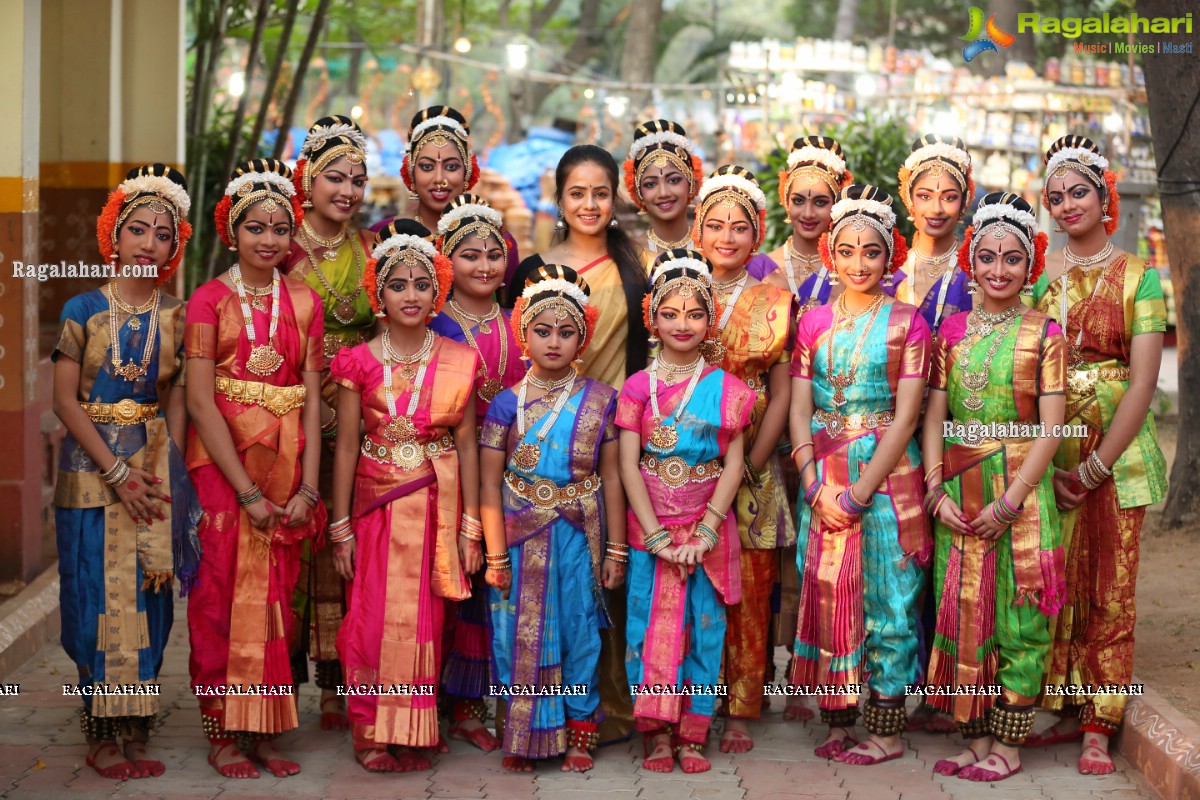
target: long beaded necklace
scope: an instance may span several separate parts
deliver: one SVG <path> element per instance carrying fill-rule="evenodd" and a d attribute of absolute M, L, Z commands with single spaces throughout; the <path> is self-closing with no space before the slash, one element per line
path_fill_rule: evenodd
<path fill-rule="evenodd" d="M 692 242 L 690 234 L 677 241 L 672 242 L 659 237 L 651 227 L 647 231 L 647 240 L 648 248 L 651 253 L 655 253 L 688 247 Z"/>
<path fill-rule="evenodd" d="M 518 438 L 522 441 L 513 451 L 512 462 L 526 471 L 536 469 L 541 457 L 541 445 L 564 408 L 572 393 L 577 374 L 573 369 L 568 375 L 557 381 L 545 381 L 529 372 L 521 382 L 517 400 L 517 422 Z M 547 397 L 557 391 L 562 390 L 561 394 L 557 397 L 551 410 L 536 434 L 536 443 L 523 442 L 526 433 L 525 410 L 528 387 L 530 383 L 544 390 Z"/>
<path fill-rule="evenodd" d="M 1013 306 L 997 314 L 991 314 L 977 308 L 970 313 L 975 319 L 975 325 L 968 324 L 968 336 L 977 333 L 977 337 L 969 343 L 962 369 L 962 384 L 968 391 L 968 396 L 963 402 L 963 406 L 973 412 L 978 411 L 984 407 L 984 399 L 979 395 L 988 385 L 991 365 L 1001 343 L 1006 337 L 1020 315 L 1020 306 Z M 982 362 L 974 369 L 970 369 L 966 364 L 973 360 L 975 347 L 986 338 L 994 334 Z"/>
<path fill-rule="evenodd" d="M 277 270 L 273 272 L 269 329 L 266 342 L 256 346 L 257 335 L 251 307 L 247 299 L 247 289 L 243 282 L 239 263 L 230 268 L 230 278 L 239 296 L 245 328 L 251 351 L 246 363 L 246 369 L 259 376 L 270 376 L 283 364 L 283 357 L 274 347 L 280 312 L 280 278 Z"/>
<path fill-rule="evenodd" d="M 324 260 L 332 262 L 337 258 L 336 249 L 328 249 L 330 240 L 323 240 L 310 227 L 308 221 L 304 219 L 302 226 L 304 236 L 300 238 L 301 245 L 322 286 L 336 302 L 333 306 L 333 315 L 341 324 L 350 324 L 356 315 L 354 304 L 358 297 L 364 290 L 361 284 L 364 267 L 364 258 L 360 242 L 351 242 L 351 247 L 355 256 L 356 276 L 354 281 L 355 289 L 352 294 L 344 294 L 335 289 L 331 282 L 324 273 L 314 254 L 313 249 L 308 243 L 309 239 L 319 245 L 327 248 L 322 256 Z M 338 240 L 335 248 L 347 238 L 345 227 L 334 239 Z"/>
<path fill-rule="evenodd" d="M 487 377 L 487 366 L 483 359 L 483 355 L 471 329 L 473 323 L 478 327 L 481 334 L 487 335 L 491 333 L 490 322 L 500 316 L 500 305 L 494 302 L 492 309 L 484 315 L 469 314 L 452 297 L 449 302 L 450 315 L 459 325 L 467 342 L 480 356 L 485 378 L 477 392 L 480 398 L 489 403 L 502 391 L 502 380 L 507 371 L 508 351 L 508 336 L 502 325 L 499 334 L 499 369 L 497 378 Z"/>
<path fill-rule="evenodd" d="M 159 320 L 159 289 L 155 287 L 148 302 L 138 307 L 130 306 L 121 299 L 115 281 L 110 281 L 108 285 L 109 291 L 109 329 L 111 344 L 111 355 L 112 373 L 130 382 L 136 381 L 147 374 L 156 341 L 156 336 Z M 150 314 L 143 351 L 140 363 L 131 362 L 124 365 L 121 353 L 117 315 L 118 310 L 128 315 L 128 328 L 137 332 L 141 326 L 139 315 L 149 310 Z"/>
<path fill-rule="evenodd" d="M 733 310 L 744 289 L 749 277 L 748 271 L 743 270 L 739 278 L 720 282 L 716 281 L 712 283 L 714 292 L 718 298 L 729 298 L 725 302 L 721 317 L 716 328 L 717 337 L 706 341 L 701 346 L 701 354 L 710 364 L 719 365 L 723 362 L 728 350 L 719 337 L 732 315 Z"/>
<path fill-rule="evenodd" d="M 384 436 L 391 441 L 401 444 L 415 440 L 417 431 L 412 418 L 418 406 L 432 348 L 436 337 L 431 330 L 427 330 L 422 347 L 414 354 L 405 356 L 397 353 L 390 342 L 390 331 L 385 330 L 381 340 L 381 347 L 384 356 L 383 377 L 384 393 L 390 419 L 384 428 Z M 403 417 L 398 415 L 393 389 L 392 367 L 397 364 L 401 365 L 400 375 L 413 384 L 408 406 Z M 420 365 L 414 376 L 409 370 L 419 361 Z"/>
<path fill-rule="evenodd" d="M 842 295 L 834 306 L 833 318 L 827 341 L 827 365 L 829 382 L 835 390 L 832 400 L 833 404 L 839 408 L 847 403 L 845 392 L 856 380 L 857 368 L 865 342 L 885 300 L 885 295 L 880 293 L 866 306 L 857 313 L 851 314 L 846 308 L 846 294 Z M 848 371 L 834 371 L 834 341 L 839 327 L 848 324 L 852 329 L 855 320 L 864 314 L 870 315 L 862 333 L 859 337 L 853 350 Z"/>
<path fill-rule="evenodd" d="M 817 264 L 821 263 L 820 253 L 814 256 L 806 256 L 798 252 L 793 245 L 791 236 L 785 242 L 784 258 L 785 262 L 785 274 L 791 293 L 799 298 L 799 284 L 794 274 L 793 259 L 797 260 L 801 263 L 803 276 L 806 277 L 814 272 Z M 817 278 L 807 297 L 801 299 L 801 312 L 816 305 L 816 301 L 824 285 L 829 273 L 828 268 L 822 264 Z"/>
<path fill-rule="evenodd" d="M 680 416 L 690 399 L 705 367 L 704 356 L 699 356 L 692 364 L 684 366 L 664 364 L 656 357 L 652 362 L 649 372 L 649 393 L 654 425 L 648 442 L 661 452 L 668 452 L 674 448 L 679 441 L 679 437 L 676 425 Z M 689 370 L 691 373 L 682 398 L 671 414 L 671 423 L 664 424 L 657 397 L 658 375 L 660 364 L 664 367 L 664 371 L 679 374 Z"/>

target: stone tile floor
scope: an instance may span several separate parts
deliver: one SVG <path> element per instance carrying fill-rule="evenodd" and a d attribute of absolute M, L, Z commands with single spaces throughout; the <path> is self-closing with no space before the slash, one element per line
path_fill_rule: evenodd
<path fill-rule="evenodd" d="M 1155 796 L 1128 762 L 1118 758 L 1116 774 L 1102 777 L 1081 776 L 1075 771 L 1076 744 L 1025 753 L 1023 772 L 998 784 L 977 784 L 931 773 L 935 761 L 958 752 L 958 737 L 921 733 L 907 735 L 905 758 L 872 767 L 846 766 L 817 759 L 811 751 L 819 739 L 820 725 L 783 722 L 781 697 L 752 730 L 756 745 L 750 753 L 734 756 L 719 753 L 714 742 L 707 751 L 713 770 L 697 775 L 649 773 L 640 769 L 641 740 L 601 748 L 593 770 L 585 775 L 562 773 L 553 762 L 526 776 L 503 771 L 498 753 L 484 754 L 462 742 L 451 742 L 451 753 L 438 757 L 428 772 L 403 775 L 369 775 L 353 761 L 349 735 L 319 730 L 315 689 L 301 688 L 301 727 L 281 737 L 280 748 L 302 763 L 303 773 L 289 778 L 223 779 L 207 764 L 195 698 L 187 690 L 187 640 L 183 614 L 178 613 L 162 676 L 163 714 L 151 742 L 153 752 L 167 764 L 163 777 L 122 782 L 103 779 L 84 763 L 85 748 L 77 717 L 79 699 L 62 695 L 62 683 L 74 681 L 74 667 L 57 644 L 48 645 L 7 680 L 21 684 L 19 696 L 0 696 L 0 797 L 34 800 L 71 798 L 169 798 L 173 800 L 274 798 L 344 800 L 427 798 L 535 798 L 542 800 L 795 800 L 802 797 L 823 800 L 1129 800 Z"/>

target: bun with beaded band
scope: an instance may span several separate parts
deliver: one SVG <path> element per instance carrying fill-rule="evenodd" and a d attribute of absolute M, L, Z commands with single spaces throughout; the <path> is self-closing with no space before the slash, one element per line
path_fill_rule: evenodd
<path fill-rule="evenodd" d="M 843 189 L 831 212 L 831 230 L 821 236 L 818 247 L 822 262 L 832 273 L 836 273 L 832 250 L 839 233 L 848 226 L 858 230 L 868 227 L 875 229 L 881 236 L 889 255 L 888 265 L 881 284 L 885 286 L 891 285 L 891 274 L 904 265 L 909 250 L 905 241 L 896 226 L 896 216 L 892 206 L 892 197 L 883 189 L 867 184 L 855 184 Z"/>
<path fill-rule="evenodd" d="M 628 156 L 623 165 L 625 185 L 630 197 L 640 210 L 645 210 L 645 203 L 641 193 L 641 181 L 644 170 L 651 165 L 662 167 L 673 164 L 689 181 L 689 202 L 697 196 L 703 176 L 703 163 L 695 153 L 695 145 L 687 137 L 686 130 L 680 124 L 667 120 L 660 119 L 642 123 L 636 128 Z"/>
<path fill-rule="evenodd" d="M 1072 135 L 1061 137 L 1052 144 L 1045 154 L 1046 171 L 1042 195 L 1043 206 L 1049 211 L 1048 184 L 1051 177 L 1065 177 L 1067 170 L 1072 170 L 1083 176 L 1098 188 L 1101 193 L 1104 231 L 1110 236 L 1117 230 L 1120 211 L 1120 201 L 1115 173 L 1109 169 L 1109 162 L 1102 154 L 1097 144 L 1087 137 Z"/>
<path fill-rule="evenodd" d="M 936 134 L 925 134 L 914 142 L 910 153 L 898 172 L 901 199 L 911 216 L 913 209 L 913 187 L 920 176 L 927 172 L 936 177 L 947 173 L 955 180 L 964 198 L 959 217 L 967 210 L 975 192 L 971 157 L 963 140 L 958 137 L 946 137 Z"/>
<path fill-rule="evenodd" d="M 508 257 L 508 247 L 502 215 L 480 196 L 469 193 L 465 193 L 452 200 L 438 222 L 437 249 L 448 258 L 464 239 L 473 232 L 482 240 L 494 235 L 498 239 L 506 261 Z"/>
<path fill-rule="evenodd" d="M 652 264 L 650 279 L 650 291 L 643 302 L 643 317 L 647 330 L 654 331 L 653 321 L 663 299 L 676 290 L 684 298 L 699 295 L 709 315 L 709 328 L 706 338 L 713 338 L 716 334 L 716 327 L 721 311 L 712 286 L 712 265 L 708 258 L 700 251 L 687 248 L 678 248 L 661 253 Z"/>
<path fill-rule="evenodd" d="M 167 262 L 156 277 L 156 283 L 161 286 L 171 278 L 181 263 L 187 242 L 191 237 L 193 230 L 186 218 L 192 207 L 184 175 L 177 170 L 160 163 L 134 167 L 127 173 L 126 177 L 109 196 L 97 222 L 97 239 L 99 250 L 106 261 L 114 263 L 117 257 L 117 242 L 120 229 L 135 208 L 146 205 L 155 213 L 169 214 L 175 223 L 172 249 Z"/>
<path fill-rule="evenodd" d="M 287 209 L 293 229 L 303 220 L 303 210 L 295 189 L 293 171 L 284 162 L 274 159 L 253 159 L 235 167 L 225 191 L 214 212 L 214 218 L 221 241 L 231 250 L 236 250 L 236 228 L 250 207 L 260 202 L 268 213 L 274 211 L 277 205 Z"/>
<path fill-rule="evenodd" d="M 426 144 L 432 143 L 436 146 L 442 146 L 448 143 L 453 145 L 461 158 L 465 172 L 465 190 L 471 190 L 479 179 L 479 168 L 477 160 L 470 148 L 470 130 L 462 113 L 450 106 L 440 105 L 423 109 L 414 116 L 410 124 L 407 149 L 402 163 L 401 176 L 407 188 L 415 193 L 415 174 L 417 157 Z"/>
<path fill-rule="evenodd" d="M 837 141 L 829 137 L 812 135 L 796 139 L 787 160 L 787 166 L 779 172 L 779 197 L 782 205 L 787 206 L 793 182 L 800 178 L 810 184 L 821 183 L 829 188 L 832 197 L 837 198 L 843 189 L 853 183 L 853 175 L 846 167 L 843 150 Z"/>
<path fill-rule="evenodd" d="M 351 164 L 364 163 L 366 159 L 367 139 L 359 126 L 351 118 L 340 115 L 331 115 L 318 120 L 309 130 L 301 149 L 294 173 L 295 188 L 304 209 L 311 208 L 311 188 L 313 179 L 331 163 L 344 155 Z"/>
<path fill-rule="evenodd" d="M 523 292 L 514 305 L 513 314 L 515 332 L 525 357 L 529 356 L 527 330 L 533 319 L 547 309 L 555 309 L 556 317 L 569 316 L 580 330 L 581 340 L 576 359 L 580 358 L 589 344 L 599 317 L 599 309 L 590 304 L 590 288 L 585 280 L 571 267 L 553 264 L 543 264 L 526 280 Z"/>
<path fill-rule="evenodd" d="M 1028 258 L 1027 278 L 1021 293 L 1025 295 L 1031 295 L 1033 285 L 1045 269 L 1045 257 L 1049 244 L 1047 234 L 1038 230 L 1036 216 L 1031 205 L 1018 195 L 1005 192 L 995 192 L 982 198 L 958 252 L 957 264 L 970 278 L 970 287 L 976 286 L 973 271 L 974 255 L 979 241 L 988 230 L 1002 239 L 1004 232 L 1011 232 L 1022 242 Z"/>
<path fill-rule="evenodd" d="M 453 281 L 453 268 L 449 259 L 440 253 L 432 241 L 432 236 L 425 226 L 413 219 L 399 218 L 393 220 L 382 230 L 377 233 L 370 257 L 367 261 L 361 284 L 366 291 L 371 307 L 378 319 L 387 317 L 383 301 L 383 289 L 392 271 L 399 265 L 418 266 L 425 270 L 434 284 L 434 303 L 430 318 L 440 312 L 444 306 Z"/>
<path fill-rule="evenodd" d="M 702 221 L 708 212 L 718 201 L 724 205 L 740 205 L 746 212 L 755 233 L 755 244 L 752 252 L 757 252 L 766 235 L 766 198 L 752 172 L 742 165 L 722 165 L 710 175 L 701 188 L 697 197 L 697 208 L 692 236 L 695 247 L 700 248 Z"/>

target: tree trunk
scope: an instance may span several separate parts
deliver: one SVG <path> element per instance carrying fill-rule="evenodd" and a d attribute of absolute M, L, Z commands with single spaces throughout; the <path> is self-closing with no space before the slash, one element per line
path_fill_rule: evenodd
<path fill-rule="evenodd" d="M 230 0 L 219 0 L 213 20 L 207 47 L 207 62 L 205 70 L 201 73 L 197 73 L 198 90 L 195 94 L 196 110 L 195 127 L 192 134 L 198 138 L 206 131 L 208 110 L 212 107 L 211 101 L 216 74 L 219 64 L 219 58 L 227 25 L 228 12 Z"/>
<path fill-rule="evenodd" d="M 228 177 L 237 162 L 241 144 L 241 132 L 252 88 L 254 71 L 256 67 L 271 0 L 259 0 L 244 73 L 244 89 L 236 107 L 230 130 L 228 147 L 221 175 Z M 213 237 L 207 260 L 209 279 L 215 275 L 216 256 L 221 243 L 218 237 Z"/>
<path fill-rule="evenodd" d="M 601 0 L 581 0 L 579 22 L 577 27 L 578 33 L 572 45 L 566 50 L 563 57 L 546 69 L 551 72 L 572 73 L 581 65 L 585 65 L 602 51 L 604 39 L 600 24 Z M 531 114 L 536 114 L 547 97 L 558 87 L 554 84 L 529 82 L 527 89 L 528 98 L 525 106 Z M 520 129 L 523 125 L 523 121 L 511 120 L 509 124 L 515 129 Z M 530 36 L 536 39 L 540 29 L 530 31 Z"/>
<path fill-rule="evenodd" d="M 624 81 L 634 83 L 651 83 L 654 79 L 656 64 L 658 28 L 662 17 L 663 5 L 662 0 L 634 0 L 627 23 L 620 65 L 620 78 Z M 646 105 L 650 97 L 650 91 L 631 92 L 629 108 L 635 111 Z"/>
<path fill-rule="evenodd" d="M 1019 35 L 1010 47 L 998 49 L 1000 58 L 987 58 L 987 63 L 996 63 L 1001 70 L 995 74 L 1003 74 L 1003 67 L 1010 61 L 1031 64 L 1037 64 L 1036 40 L 1033 36 Z M 995 19 L 997 26 L 1002 30 L 1011 34 L 1016 34 L 1018 27 L 1018 14 L 1032 13 L 1034 9 L 1031 0 L 1016 0 L 1009 3 L 1001 3 L 996 6 Z"/>
<path fill-rule="evenodd" d="M 272 156 L 277 159 L 282 156 L 293 117 L 307 70 L 320 37 L 330 0 L 320 0 L 312 20 L 304 49 L 296 66 L 293 80 L 284 109 L 280 117 L 280 127 Z"/>
<path fill-rule="evenodd" d="M 852 39 L 855 32 L 859 4 L 857 0 L 839 0 L 833 35 L 833 41 L 848 41 Z"/>
<path fill-rule="evenodd" d="M 300 0 L 288 0 L 276 54 L 267 80 L 255 125 L 247 143 L 248 153 L 256 154 L 265 125 L 270 114 L 280 75 L 287 58 L 287 52 L 296 17 L 298 13 Z"/>
<path fill-rule="evenodd" d="M 1200 515 L 1200 405 L 1194 401 L 1200 394 L 1200 359 L 1192 351 L 1191 337 L 1200 330 L 1200 187 L 1194 182 L 1200 174 L 1200 138 L 1193 133 L 1198 112 L 1196 99 L 1200 91 L 1200 71 L 1196 71 L 1193 59 L 1177 55 L 1144 54 L 1143 58 L 1155 155 L 1161 183 L 1161 206 L 1176 307 L 1179 373 L 1178 379 L 1179 401 L 1178 442 L 1164 514 L 1165 525 L 1175 527 Z M 1136 10 L 1142 17 L 1181 17 L 1195 9 L 1192 0 L 1138 0 Z M 1159 40 L 1160 35 L 1142 34 L 1142 43 Z M 1188 183 L 1169 182 L 1187 177 Z"/>

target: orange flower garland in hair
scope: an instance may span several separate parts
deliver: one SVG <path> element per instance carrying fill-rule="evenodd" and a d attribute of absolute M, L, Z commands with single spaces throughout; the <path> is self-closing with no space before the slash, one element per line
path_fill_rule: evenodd
<path fill-rule="evenodd" d="M 303 199 L 307 199 L 304 194 L 303 185 L 303 177 L 307 164 L 307 159 L 299 159 L 293 172 L 293 184 L 295 188 L 296 196 Z"/>
<path fill-rule="evenodd" d="M 1107 235 L 1111 236 L 1118 229 L 1120 216 L 1120 197 L 1117 188 L 1117 177 L 1113 171 L 1106 169 L 1103 174 L 1107 192 L 1107 204 L 1106 215 L 1111 219 L 1103 224 Z"/>
<path fill-rule="evenodd" d="M 227 248 L 236 249 L 236 243 L 230 238 L 228 230 L 229 226 L 229 217 L 233 204 L 233 199 L 226 194 L 218 203 L 214 211 L 214 221 L 217 227 L 217 232 L 221 241 Z M 292 196 L 288 198 L 279 197 L 279 199 L 286 199 L 291 206 L 293 219 L 293 231 L 297 228 L 303 220 L 304 213 L 299 196 Z"/>
<path fill-rule="evenodd" d="M 97 237 L 99 250 L 105 261 L 110 261 L 116 254 L 112 241 L 118 219 L 127 199 L 126 194 L 118 189 L 109 194 L 105 207 L 97 220 Z M 176 234 L 178 243 L 173 254 L 156 276 L 156 285 L 160 286 L 168 282 L 173 276 L 182 262 L 186 245 L 193 233 L 193 229 L 189 222 L 181 216 Z"/>
<path fill-rule="evenodd" d="M 161 164 L 156 164 L 132 169 L 119 187 L 110 193 L 96 224 L 98 248 L 105 261 L 112 261 L 116 256 L 117 225 L 128 202 L 144 202 L 148 196 L 155 196 L 174 209 L 178 228 L 176 232 L 172 254 L 156 276 L 156 285 L 163 285 L 172 278 L 182 261 L 186 246 L 194 231 L 186 217 L 190 209 L 190 200 L 187 196 L 183 176 Z M 156 181 L 168 182 L 161 184 L 163 191 L 159 192 L 143 184 Z M 137 188 L 132 197 L 125 188 Z M 179 183 L 169 177 L 172 173 L 178 177 Z"/>
<path fill-rule="evenodd" d="M 894 272 L 903 267 L 907 258 L 908 248 L 906 241 L 900 232 L 898 228 L 893 228 L 891 232 L 893 244 L 891 262 L 891 271 Z"/>

